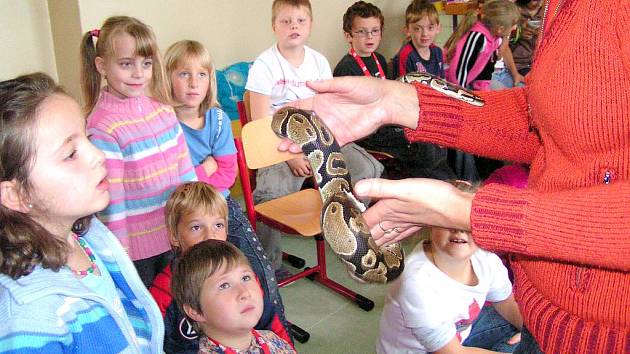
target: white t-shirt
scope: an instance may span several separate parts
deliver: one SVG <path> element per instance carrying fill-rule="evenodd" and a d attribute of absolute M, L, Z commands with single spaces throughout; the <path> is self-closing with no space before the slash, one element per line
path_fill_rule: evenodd
<path fill-rule="evenodd" d="M 509 297 L 512 292 L 512 286 L 509 280 L 506 268 L 495 254 L 482 250 L 475 252 L 471 258 L 473 269 L 478 279 L 478 284 L 474 286 L 467 286 L 449 277 L 427 259 L 423 247 L 424 241 L 417 246 L 406 260 L 405 268 L 400 278 L 389 285 L 380 324 L 380 335 L 377 341 L 377 353 L 423 353 L 436 351 L 444 346 L 456 335 L 462 343 L 470 333 L 472 324 L 486 301 L 499 302 Z M 416 337 L 413 332 L 421 335 Z"/>
<path fill-rule="evenodd" d="M 271 106 L 269 111 L 270 115 L 283 105 L 289 102 L 313 96 L 315 92 L 306 86 L 305 82 L 332 78 L 332 72 L 328 61 L 323 55 L 304 45 L 305 52 L 302 64 L 298 68 L 291 64 L 282 56 L 276 44 L 262 53 L 255 61 L 249 71 L 246 89 L 250 91 L 269 96 Z"/>

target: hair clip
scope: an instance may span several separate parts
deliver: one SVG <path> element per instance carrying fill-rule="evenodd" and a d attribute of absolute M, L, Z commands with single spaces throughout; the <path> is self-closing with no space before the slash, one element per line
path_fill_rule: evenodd
<path fill-rule="evenodd" d="M 98 38 L 100 34 L 100 29 L 94 29 L 90 31 L 89 30 L 89 34 L 94 37 L 97 37 Z"/>

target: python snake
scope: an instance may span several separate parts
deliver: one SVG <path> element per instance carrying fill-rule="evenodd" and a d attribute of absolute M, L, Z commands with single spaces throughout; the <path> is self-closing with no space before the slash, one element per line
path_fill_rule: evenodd
<path fill-rule="evenodd" d="M 330 131 L 312 110 L 310 111 L 287 107 L 281 109 L 274 114 L 271 125 L 274 132 L 281 137 L 288 138 L 300 146 L 309 162 L 319 189 L 323 204 L 321 219 L 321 227 L 324 238 L 334 252 L 346 265 L 350 276 L 362 282 L 378 282 L 383 283 L 393 280 L 402 273 L 404 266 L 404 253 L 400 243 L 380 247 L 376 245 L 362 216 L 365 206 L 353 196 L 349 170 L 339 146 Z"/>

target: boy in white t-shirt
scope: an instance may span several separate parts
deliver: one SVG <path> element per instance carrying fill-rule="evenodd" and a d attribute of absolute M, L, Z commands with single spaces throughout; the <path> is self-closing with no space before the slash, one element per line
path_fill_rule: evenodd
<path fill-rule="evenodd" d="M 256 60 L 249 71 L 246 88 L 250 93 L 250 104 L 251 118 L 255 120 L 272 115 L 278 108 L 292 101 L 313 96 L 315 92 L 306 86 L 305 82 L 333 78 L 329 63 L 323 55 L 305 45 L 310 34 L 312 23 L 312 10 L 309 0 L 274 0 L 272 7 L 272 27 L 277 40 L 276 44 L 262 53 Z M 312 174 L 310 166 L 303 156 L 286 162 L 258 170 L 254 194 L 255 204 L 298 191 L 301 187 L 306 177 Z M 341 149 L 346 161 L 353 183 L 361 179 L 380 177 L 384 167 L 362 148 L 354 144 L 348 144 Z M 281 232 L 259 223 L 257 230 L 266 252 L 280 280 L 289 275 L 281 266 L 282 256 L 280 245 Z"/>
<path fill-rule="evenodd" d="M 399 279 L 389 285 L 380 324 L 380 334 L 377 344 L 377 353 L 428 353 L 451 353 L 486 352 L 482 349 L 512 353 L 520 339 L 520 329 L 522 325 L 522 318 L 512 294 L 512 289 L 507 270 L 497 255 L 477 248 L 469 232 L 433 227 L 430 238 L 420 243 L 407 258 L 404 271 Z M 493 304 L 484 306 L 487 300 Z"/>

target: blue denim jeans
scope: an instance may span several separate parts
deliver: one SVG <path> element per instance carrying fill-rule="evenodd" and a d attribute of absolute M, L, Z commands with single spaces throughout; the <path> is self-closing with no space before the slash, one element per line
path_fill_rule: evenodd
<path fill-rule="evenodd" d="M 535 339 L 526 327 L 523 326 L 521 333 L 521 340 L 520 344 L 513 353 L 522 354 L 543 354 L 537 343 Z"/>
<path fill-rule="evenodd" d="M 518 344 L 512 345 L 507 344 L 507 341 L 519 331 L 506 320 L 490 305 L 485 305 L 482 309 L 480 314 L 474 322 L 470 334 L 462 344 L 468 347 L 476 347 L 495 351 L 511 353 L 518 347 Z"/>
<path fill-rule="evenodd" d="M 228 241 L 241 250 L 248 259 L 261 284 L 263 291 L 264 308 L 263 313 L 256 327 L 258 329 L 271 329 L 271 324 L 276 313 L 290 337 L 291 334 L 284 312 L 284 308 L 273 269 L 255 232 L 240 206 L 235 200 L 229 196 L 226 198 L 228 207 Z"/>

